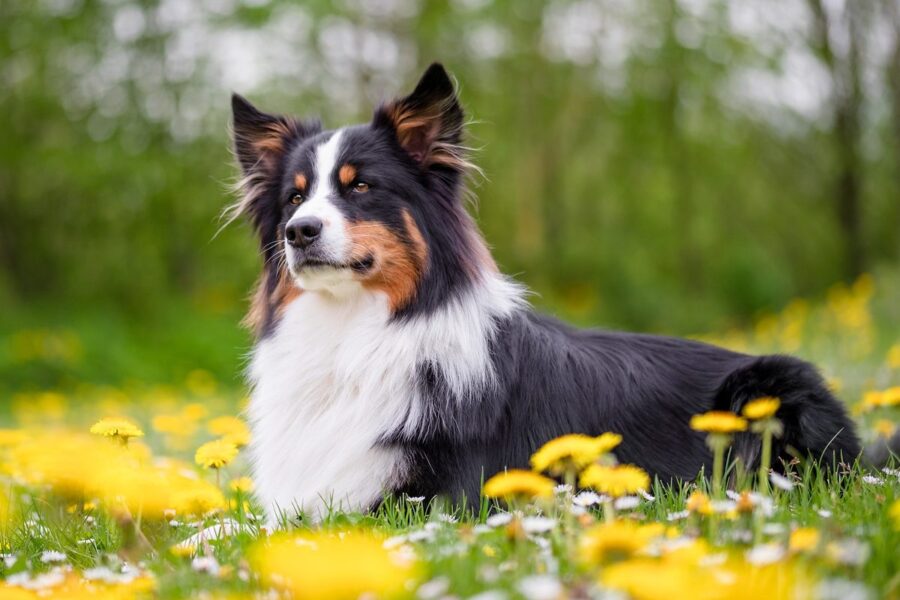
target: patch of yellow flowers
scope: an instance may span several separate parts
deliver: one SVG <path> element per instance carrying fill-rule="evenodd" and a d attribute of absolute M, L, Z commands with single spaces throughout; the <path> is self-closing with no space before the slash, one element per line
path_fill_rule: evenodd
<path fill-rule="evenodd" d="M 154 457 L 149 447 L 135 440 L 144 436 L 143 430 L 133 421 L 125 417 L 103 418 L 89 428 L 92 435 L 65 430 L 57 431 L 35 430 L 0 430 L 0 474 L 16 484 L 49 491 L 66 502 L 84 502 L 96 498 L 113 514 L 127 519 L 171 519 L 173 515 L 200 516 L 225 509 L 227 505 L 224 495 L 218 486 L 196 476 L 189 464 L 175 459 Z M 235 459 L 241 446 L 249 442 L 249 431 L 244 423 L 234 416 L 211 420 L 209 429 L 223 436 L 198 448 L 195 461 L 202 467 L 220 469 Z M 252 484 L 246 479 L 235 484 L 242 490 L 249 490 Z"/>
<path fill-rule="evenodd" d="M 375 534 L 362 531 L 337 532 L 320 531 L 300 534 L 281 534 L 260 542 L 250 551 L 250 563 L 266 585 L 288 591 L 298 598 L 333 598 L 390 597 L 402 594 L 408 583 L 419 576 L 419 567 L 416 561 L 403 553 L 386 549 L 383 538 Z"/>

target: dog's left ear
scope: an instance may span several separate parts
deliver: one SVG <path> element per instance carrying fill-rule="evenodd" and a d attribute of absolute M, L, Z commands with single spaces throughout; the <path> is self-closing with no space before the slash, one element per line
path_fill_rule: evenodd
<path fill-rule="evenodd" d="M 272 170 L 277 163 L 290 149 L 291 145 L 318 131 L 321 127 L 315 122 L 305 122 L 285 116 L 268 114 L 259 110 L 245 98 L 237 94 L 232 94 L 232 103 L 234 152 L 245 176 L 256 170 Z"/>
<path fill-rule="evenodd" d="M 373 126 L 391 128 L 396 134 L 397 140 L 415 162 L 423 168 L 439 165 L 462 171 L 468 166 L 463 150 L 460 146 L 463 124 L 463 112 L 458 101 L 454 84 L 442 64 L 434 63 L 425 72 L 412 93 L 380 107 L 375 111 Z"/>

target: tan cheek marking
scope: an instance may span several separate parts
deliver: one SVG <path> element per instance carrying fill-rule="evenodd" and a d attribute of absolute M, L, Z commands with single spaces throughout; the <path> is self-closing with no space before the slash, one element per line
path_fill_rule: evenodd
<path fill-rule="evenodd" d="M 274 289 L 270 294 L 268 282 L 270 275 L 265 271 L 258 281 L 248 311 L 243 320 L 243 324 L 258 336 L 262 334 L 262 330 L 269 316 L 270 311 L 274 312 L 274 317 L 280 317 L 291 302 L 302 294 L 302 290 L 295 284 L 286 267 L 282 266 L 275 276 L 279 279 Z"/>
<path fill-rule="evenodd" d="M 366 276 L 363 285 L 366 289 L 384 292 L 388 297 L 392 312 L 399 311 L 410 303 L 416 294 L 417 285 L 424 271 L 427 258 L 427 247 L 420 231 L 409 213 L 404 210 L 404 220 L 412 246 L 406 243 L 383 224 L 371 222 L 356 223 L 348 227 L 348 232 L 357 250 L 354 254 L 354 258 L 361 259 L 369 252 L 376 257 L 376 266 L 374 271 Z"/>
<path fill-rule="evenodd" d="M 275 289 L 270 295 L 268 291 L 268 275 L 260 277 L 253 295 L 249 309 L 243 320 L 244 325 L 251 329 L 256 335 L 260 335 L 265 324 L 270 311 L 274 311 L 275 317 L 280 317 L 284 310 L 291 302 L 302 294 L 302 290 L 295 285 L 286 269 L 281 269 L 278 275 L 279 279 Z"/>
<path fill-rule="evenodd" d="M 295 186 L 299 191 L 304 192 L 306 191 L 307 181 L 305 174 L 299 172 L 295 174 L 294 180 Z"/>
<path fill-rule="evenodd" d="M 348 186 L 356 179 L 357 172 L 356 168 L 349 164 L 344 164 L 339 171 L 339 179 L 342 185 Z"/>

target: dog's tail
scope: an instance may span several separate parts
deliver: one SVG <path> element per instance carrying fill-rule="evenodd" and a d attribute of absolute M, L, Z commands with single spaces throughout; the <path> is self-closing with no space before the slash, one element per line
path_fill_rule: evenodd
<path fill-rule="evenodd" d="M 772 467 L 781 470 L 783 464 L 795 457 L 803 458 L 811 457 L 825 466 L 835 468 L 840 464 L 852 464 L 861 452 L 854 425 L 844 406 L 828 389 L 825 382 L 813 366 L 801 360 L 788 356 L 772 355 L 753 358 L 727 376 L 716 393 L 714 408 L 740 414 L 745 404 L 759 397 L 770 396 L 780 398 L 781 404 L 776 416 L 783 423 L 783 433 L 773 444 Z M 758 436 L 750 433 L 736 435 L 733 451 L 749 469 L 755 469 L 759 466 L 760 444 Z"/>

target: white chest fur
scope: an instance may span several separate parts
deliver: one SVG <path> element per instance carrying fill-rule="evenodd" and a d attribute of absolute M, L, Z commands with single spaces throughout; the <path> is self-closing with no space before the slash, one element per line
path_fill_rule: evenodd
<path fill-rule="evenodd" d="M 251 451 L 258 494 L 269 512 L 270 521 L 278 511 L 292 512 L 298 508 L 319 517 L 325 505 L 346 510 L 366 508 L 394 483 L 402 481 L 404 465 L 402 452 L 378 444 L 380 437 L 400 429 L 411 431 L 420 426 L 421 403 L 416 386 L 417 366 L 427 361 L 439 368 L 450 387 L 461 398 L 473 398 L 472 389 L 491 384 L 493 373 L 488 347 L 497 319 L 519 305 L 520 289 L 500 276 L 491 275 L 470 291 L 429 316 L 409 321 L 391 322 L 386 296 L 364 292 L 340 299 L 322 293 L 306 292 L 286 308 L 276 330 L 255 347 L 251 368 L 252 396 L 249 413 L 254 435 Z"/>

